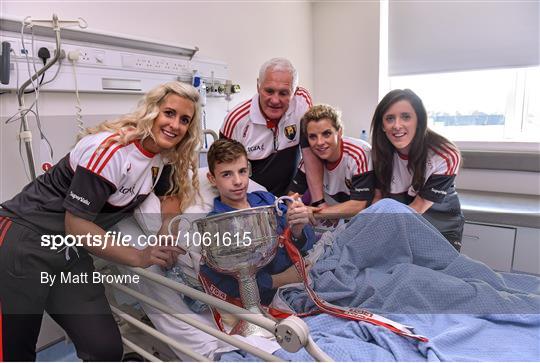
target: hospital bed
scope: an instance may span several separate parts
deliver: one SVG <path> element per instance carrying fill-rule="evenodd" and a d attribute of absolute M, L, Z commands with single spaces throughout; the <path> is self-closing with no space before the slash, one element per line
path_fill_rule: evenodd
<path fill-rule="evenodd" d="M 309 328 L 300 319 L 293 317 L 278 324 L 273 320 L 263 316 L 259 316 L 239 307 L 215 298 L 191 287 L 165 277 L 164 271 L 156 266 L 145 269 L 115 265 L 103 260 L 97 260 L 96 269 L 102 273 L 119 275 L 134 274 L 142 277 L 141 282 L 128 284 L 110 283 L 105 284 L 109 301 L 120 326 L 123 340 L 126 350 L 137 354 L 147 360 L 174 360 L 205 361 L 217 359 L 221 353 L 240 349 L 266 361 L 278 361 L 282 360 L 271 354 L 281 346 L 290 351 L 297 351 L 303 347 L 318 361 L 328 361 L 332 360 L 320 350 L 309 335 Z M 214 306 L 219 306 L 219 310 L 235 315 L 275 333 L 276 341 L 256 336 L 245 338 L 241 336 L 230 336 L 216 328 L 210 312 L 199 314 L 192 312 L 181 297 L 182 294 Z M 119 231 L 132 236 L 132 241 L 136 241 L 138 236 L 155 234 L 161 225 L 160 204 L 157 197 L 153 194 L 135 211 L 134 216 L 121 221 L 116 227 Z M 211 187 L 206 176 L 208 169 L 202 166 L 199 170 L 200 195 L 193 206 L 189 207 L 184 214 L 191 220 L 205 216 L 211 210 L 217 191 Z M 198 264 L 201 257 L 198 249 L 192 247 L 186 255 L 179 258 L 179 264 L 184 271 L 189 271 L 188 276 L 196 280 L 198 272 Z M 206 166 L 206 150 L 200 150 L 200 165 Z M 266 189 L 251 180 L 249 191 Z M 203 130 L 204 135 L 217 139 L 217 134 L 211 130 Z"/>
<path fill-rule="evenodd" d="M 324 281 L 330 269 L 322 271 L 312 270 L 322 282 L 339 289 L 369 290 L 365 300 L 369 309 L 385 311 L 390 318 L 412 325 L 429 338 L 429 342 L 417 342 L 396 335 L 386 329 L 361 322 L 345 320 L 324 314 L 303 319 L 310 329 L 297 318 L 281 326 L 272 320 L 251 314 L 235 305 L 228 305 L 184 284 L 166 278 L 160 268 L 153 266 L 147 269 L 133 268 L 102 263 L 97 266 L 104 273 L 133 273 L 141 276 L 141 283 L 125 286 L 117 283 L 107 284 L 108 295 L 113 311 L 119 322 L 126 351 L 135 352 L 147 360 L 259 360 L 272 361 L 281 360 L 400 361 L 441 360 L 465 361 L 478 360 L 507 361 L 512 360 L 537 361 L 540 357 L 540 283 L 538 277 L 496 273 L 483 264 L 456 253 L 450 246 L 446 251 L 431 250 L 430 240 L 421 235 L 414 235 L 414 244 L 388 247 L 391 243 L 374 234 L 371 239 L 375 243 L 370 250 L 363 249 L 353 254 L 361 256 L 357 267 L 366 271 L 360 283 L 346 281 L 342 286 L 332 280 Z M 210 304 L 219 304 L 221 310 L 234 314 L 271 331 L 278 330 L 280 345 L 265 338 L 230 336 L 216 329 L 210 312 L 195 314 L 189 308 L 179 294 L 183 294 Z M 123 233 L 135 235 L 153 233 L 160 227 L 159 200 L 150 198 L 132 217 L 123 221 L 117 226 Z M 210 210 L 215 193 L 206 180 L 207 168 L 200 168 L 199 172 L 202 199 L 185 212 L 192 218 L 202 217 Z M 198 252 L 191 251 L 180 259 L 180 264 L 196 277 Z M 445 302 L 460 294 L 471 299 L 447 313 L 443 307 Z M 414 264 L 407 264 L 399 253 L 416 248 Z M 407 309 L 431 298 L 433 303 L 422 311 Z M 393 266 L 377 276 L 377 267 L 386 263 Z M 352 231 L 347 238 L 353 239 L 361 233 Z M 508 336 L 512 337 L 513 350 L 508 348 Z M 372 251 L 381 259 L 373 263 Z M 362 266 L 364 257 L 371 262 Z M 252 183 L 251 190 L 260 188 Z M 405 220 L 403 224 L 405 229 L 409 221 Z M 435 230 L 430 237 L 439 235 Z M 445 273 L 439 282 L 440 272 Z"/>
<path fill-rule="evenodd" d="M 195 314 L 186 305 L 179 293 L 210 303 L 216 302 L 211 297 L 180 283 L 165 278 L 162 270 L 154 266 L 148 269 L 127 269 L 142 276 L 145 283 L 133 284 L 129 287 L 109 283 L 109 298 L 119 322 L 126 347 L 149 359 L 148 353 L 143 354 L 141 348 L 149 349 L 151 355 L 158 354 L 162 360 L 224 360 L 228 361 L 257 360 L 328 360 L 328 356 L 337 361 L 402 361 L 441 360 L 464 361 L 480 360 L 501 361 L 537 361 L 540 357 L 540 279 L 534 276 L 500 273 L 496 273 L 485 265 L 459 254 L 450 246 L 446 249 L 432 248 L 430 239 L 440 235 L 437 231 L 428 229 L 429 239 L 411 230 L 413 244 L 396 244 L 380 235 L 369 236 L 371 248 L 352 251 L 359 269 L 364 270 L 359 281 L 347 280 L 351 265 L 340 266 L 338 262 L 348 250 L 334 251 L 340 258 L 312 267 L 311 276 L 317 275 L 320 285 L 329 285 L 341 295 L 349 291 L 361 293 L 366 309 L 376 312 L 383 311 L 384 316 L 414 327 L 429 338 L 429 342 L 419 342 L 398 336 L 387 329 L 362 322 L 346 320 L 324 314 L 303 318 L 310 328 L 299 340 L 283 338 L 282 341 L 293 341 L 294 349 L 257 337 L 246 338 L 229 336 L 216 329 L 209 313 Z M 147 228 L 158 228 L 159 221 L 141 220 L 137 214 L 133 218 L 124 220 L 118 227 L 125 233 L 142 233 Z M 247 320 L 271 330 L 276 327 L 276 322 L 249 314 L 242 316 Z M 404 228 L 411 224 L 407 217 L 423 219 L 415 214 L 391 217 L 391 223 L 402 223 Z M 209 206 L 210 199 L 189 210 L 199 217 Z M 202 195 L 213 190 L 204 182 L 206 169 L 200 169 Z M 126 272 L 125 266 L 106 265 L 107 273 Z M 343 238 L 352 240 L 363 233 L 354 230 L 343 232 Z M 413 249 L 414 264 L 407 264 L 402 255 Z M 247 314 L 235 306 L 220 309 L 231 313 Z M 300 305 L 307 304 L 300 291 L 293 291 Z M 379 215 L 374 220 L 364 215 L 365 224 L 385 219 L 385 215 Z M 133 337 L 134 327 L 144 330 L 146 337 Z M 334 297 L 327 290 L 320 295 L 331 301 Z M 134 319 L 126 315 L 128 311 L 135 312 Z M 328 280 L 329 271 L 338 271 Z M 347 306 L 349 300 L 342 300 L 341 306 Z M 448 307 L 447 301 L 460 304 Z M 335 279 L 337 275 L 345 276 L 345 280 Z M 286 350 L 300 349 L 296 354 Z M 329 356 L 319 351 L 315 343 Z M 300 347 L 307 345 L 309 352 Z M 378 221 L 376 231 L 381 228 Z"/>
<path fill-rule="evenodd" d="M 218 299 L 185 285 L 165 277 L 162 269 L 155 266 L 145 269 L 113 265 L 101 260 L 96 266 L 100 272 L 107 274 L 136 274 L 142 277 L 140 283 L 132 283 L 127 286 L 117 283 L 107 283 L 109 302 L 121 325 L 124 343 L 127 348 L 139 354 L 146 359 L 156 359 L 154 354 L 171 359 L 170 350 L 160 351 L 156 349 L 156 340 L 169 345 L 174 353 L 172 360 L 176 359 L 202 361 L 212 360 L 219 357 L 220 353 L 241 349 L 267 361 L 278 361 L 282 360 L 270 354 L 282 347 L 287 350 L 296 351 L 303 347 L 316 359 L 320 361 L 332 360 L 320 350 L 309 335 L 309 330 L 300 318 L 291 317 L 279 323 Z M 221 310 L 258 325 L 276 334 L 276 339 L 280 344 L 261 337 L 252 337 L 230 336 L 215 328 L 210 312 L 199 314 L 193 313 L 178 294 L 183 294 L 211 305 L 217 306 Z M 132 240 L 136 240 L 139 235 L 155 233 L 161 224 L 159 212 L 159 200 L 152 194 L 140 209 L 136 211 L 135 216 L 124 220 L 117 225 L 118 230 L 133 236 Z M 207 168 L 200 168 L 199 173 L 201 194 L 204 198 L 185 212 L 191 218 L 203 216 L 210 210 L 216 193 L 209 184 L 206 177 Z M 197 251 L 190 250 L 187 255 L 180 258 L 182 267 L 191 270 L 194 277 L 198 271 L 197 263 L 200 256 Z M 137 337 L 138 345 L 129 336 L 134 334 L 133 326 L 152 336 L 151 345 Z M 249 191 L 265 189 L 252 181 Z M 152 326 L 141 321 L 143 316 L 148 318 Z M 142 306 L 144 313 L 137 308 Z"/>

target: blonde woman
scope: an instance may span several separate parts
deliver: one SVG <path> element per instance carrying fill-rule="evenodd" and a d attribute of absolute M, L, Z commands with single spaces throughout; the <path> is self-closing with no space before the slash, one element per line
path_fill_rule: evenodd
<path fill-rule="evenodd" d="M 129 215 L 153 190 L 159 195 L 167 197 L 180 210 L 185 209 L 198 191 L 197 166 L 197 151 L 200 140 L 200 112 L 198 93 L 193 87 L 179 82 L 171 82 L 157 87 L 146 94 L 135 111 L 112 122 L 106 122 L 87 130 L 79 139 L 73 150 L 47 172 L 28 185 L 12 199 L 0 204 L 0 301 L 2 329 L 0 359 L 33 361 L 43 312 L 47 311 L 66 331 L 74 343 L 80 359 L 92 361 L 119 361 L 122 357 L 122 345 L 119 332 L 112 315 L 101 283 L 94 280 L 94 267 L 89 253 L 124 265 L 146 267 L 155 264 L 169 268 L 182 250 L 173 246 L 149 246 L 141 250 L 115 243 L 106 231 L 124 217 Z"/>
<path fill-rule="evenodd" d="M 340 112 L 330 105 L 321 104 L 311 107 L 301 119 L 302 131 L 306 136 L 311 150 L 323 163 L 323 189 L 326 199 L 310 202 L 314 212 L 331 215 L 336 214 L 354 215 L 366 208 L 373 197 L 375 180 L 371 159 L 371 148 L 369 144 L 359 139 L 343 136 L 343 126 Z M 304 194 L 308 190 L 308 186 L 304 163 L 302 161 L 295 177 L 289 188 L 290 192 Z M 319 207 L 327 202 L 329 203 L 323 208 Z"/>

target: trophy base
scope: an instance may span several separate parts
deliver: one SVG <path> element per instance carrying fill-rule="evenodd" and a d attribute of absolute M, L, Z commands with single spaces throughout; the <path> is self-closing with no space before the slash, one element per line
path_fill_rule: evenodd
<path fill-rule="evenodd" d="M 275 340 L 274 334 L 263 328 L 249 322 L 242 320 L 240 320 L 233 328 L 230 333 L 232 335 L 240 335 L 246 337 L 253 335 L 263 337 L 269 339 Z"/>

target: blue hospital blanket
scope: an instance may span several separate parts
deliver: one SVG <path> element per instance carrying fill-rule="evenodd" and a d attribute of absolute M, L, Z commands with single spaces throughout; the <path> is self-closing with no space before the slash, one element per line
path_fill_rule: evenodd
<path fill-rule="evenodd" d="M 415 328 L 414 332 L 428 337 L 431 341 L 424 343 L 399 336 L 384 328 L 367 323 L 350 321 L 323 314 L 305 319 L 317 344 L 334 359 L 340 361 L 540 361 L 540 279 L 535 276 L 495 272 L 485 265 L 456 252 L 444 237 L 422 217 L 406 206 L 390 200 L 382 200 L 351 220 L 343 231 L 336 233 L 334 243 L 328 247 L 310 271 L 314 289 L 322 299 L 337 305 L 360 307 Z M 286 289 L 281 295 L 297 312 L 305 312 L 316 308 L 303 289 Z M 293 354 L 280 349 L 276 355 L 286 360 L 313 360 L 304 350 Z M 225 354 L 221 360 L 257 360 L 239 351 Z"/>

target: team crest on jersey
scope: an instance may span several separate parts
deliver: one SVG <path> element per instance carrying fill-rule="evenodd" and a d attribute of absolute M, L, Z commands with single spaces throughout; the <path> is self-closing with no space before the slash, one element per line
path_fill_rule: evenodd
<path fill-rule="evenodd" d="M 285 136 L 290 140 L 294 140 L 294 139 L 296 135 L 296 125 L 290 125 L 285 127 L 284 132 Z"/>
<path fill-rule="evenodd" d="M 347 187 L 347 188 L 351 189 L 352 187 L 352 180 L 350 179 L 345 178 L 345 183 Z"/>
<path fill-rule="evenodd" d="M 155 184 L 159 173 L 159 167 L 153 167 L 151 168 L 152 178 L 152 184 Z"/>

